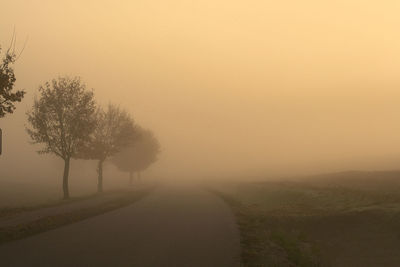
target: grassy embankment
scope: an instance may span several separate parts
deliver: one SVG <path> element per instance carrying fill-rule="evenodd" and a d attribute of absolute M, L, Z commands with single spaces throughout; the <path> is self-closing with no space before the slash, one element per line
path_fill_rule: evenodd
<path fill-rule="evenodd" d="M 142 190 L 132 191 L 128 191 L 112 192 L 112 194 L 118 194 L 118 196 L 111 198 L 107 201 L 103 202 L 99 202 L 99 204 L 80 209 L 76 209 L 63 213 L 59 213 L 41 218 L 33 221 L 16 225 L 0 228 L 0 244 L 14 240 L 20 239 L 29 236 L 42 232 L 50 230 L 72 223 L 76 222 L 114 210 L 119 208 L 124 207 L 137 201 L 150 193 L 154 188 L 150 187 Z M 52 203 L 30 207 L 13 208 L 9 209 L 3 209 L 2 214 L 4 216 L 9 216 L 28 211 L 36 211 L 40 212 L 41 209 L 47 208 L 60 207 L 70 204 L 77 204 L 82 201 L 89 200 L 95 200 L 96 198 L 100 198 L 108 194 L 106 193 L 98 195 L 94 195 L 83 197 L 74 198 L 67 201 L 59 201 Z"/>

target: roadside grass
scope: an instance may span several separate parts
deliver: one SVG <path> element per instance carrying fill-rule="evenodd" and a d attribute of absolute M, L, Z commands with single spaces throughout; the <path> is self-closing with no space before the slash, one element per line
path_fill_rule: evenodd
<path fill-rule="evenodd" d="M 149 194 L 154 188 L 149 188 L 137 191 L 121 193 L 121 197 L 116 198 L 104 203 L 89 208 L 81 209 L 74 211 L 45 217 L 25 224 L 21 224 L 14 226 L 0 228 L 0 245 L 4 243 L 23 238 L 60 227 L 69 224 L 73 223 L 92 217 L 103 214 L 110 211 L 127 206 L 139 200 Z M 52 206 L 61 205 L 86 199 L 93 197 L 92 195 L 87 197 L 77 198 L 69 201 L 50 204 Z M 42 206 L 36 206 L 28 209 L 28 210 L 39 209 L 45 207 L 49 207 L 47 204 Z M 24 207 L 17 211 L 20 212 L 24 211 Z"/>
<path fill-rule="evenodd" d="M 304 247 L 302 247 L 302 244 L 307 244 L 307 240 L 304 236 L 304 232 L 297 235 L 284 230 L 273 230 L 270 235 L 270 239 L 276 244 L 283 248 L 287 254 L 288 260 L 297 266 L 319 266 L 319 264 L 316 260 L 314 255 L 317 250 L 311 251 L 304 251 L 307 249 L 307 245 Z"/>
<path fill-rule="evenodd" d="M 31 206 L 9 207 L 4 207 L 0 208 L 0 218 L 13 216 L 23 212 L 32 211 L 41 209 L 61 206 L 85 200 L 98 198 L 104 195 L 115 193 L 114 191 L 109 191 L 111 192 L 105 192 L 101 194 L 96 193 L 84 196 L 75 197 L 71 197 L 70 199 L 65 200 L 61 199 L 36 205 Z"/>
<path fill-rule="evenodd" d="M 287 218 L 267 214 L 263 212 L 256 207 L 250 207 L 245 205 L 237 199 L 229 195 L 216 190 L 210 190 L 215 194 L 222 198 L 226 203 L 230 205 L 236 217 L 240 232 L 241 246 L 241 260 L 243 266 L 299 266 L 303 267 L 316 266 L 320 266 L 318 250 L 313 243 L 308 241 L 304 232 L 295 231 L 283 223 Z"/>
<path fill-rule="evenodd" d="M 396 187 L 378 188 L 348 187 L 344 184 L 340 186 L 316 186 L 310 183 L 288 182 L 274 182 L 242 183 L 230 186 L 228 190 L 222 186 L 216 187 L 211 191 L 221 197 L 226 203 L 230 205 L 236 217 L 241 237 L 241 258 L 243 266 L 341 266 L 400 266 L 400 203 L 400 189 Z"/>

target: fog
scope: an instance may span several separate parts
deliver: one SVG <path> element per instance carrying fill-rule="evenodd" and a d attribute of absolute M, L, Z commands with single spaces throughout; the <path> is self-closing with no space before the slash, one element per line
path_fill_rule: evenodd
<path fill-rule="evenodd" d="M 295 1 L 177 1 L 124 1 L 55 1 L 3 0 L 1 4 L 0 31 L 0 43 L 3 50 L 7 49 L 15 29 L 17 36 L 16 50 L 20 51 L 26 46 L 15 65 L 17 81 L 15 89 L 25 89 L 27 94 L 14 113 L 0 120 L 4 145 L 0 161 L 0 179 L 26 183 L 53 181 L 59 184 L 62 172 L 62 161 L 54 157 L 38 155 L 35 151 L 41 146 L 30 144 L 25 130 L 27 110 L 31 107 L 39 85 L 61 75 L 81 76 L 89 88 L 95 89 L 96 98 L 101 104 L 115 103 L 131 112 L 136 122 L 153 131 L 159 140 L 162 148 L 159 161 L 145 173 L 151 177 L 184 179 L 234 177 L 246 179 L 256 176 L 268 177 L 301 175 L 359 169 L 364 170 L 397 169 L 400 156 L 400 82 L 398 72 L 400 68 L 400 21 L 398 1 L 375 1 L 345 0 L 328 2 L 315 0 Z M 71 166 L 71 181 L 83 176 L 89 183 L 96 181 L 95 162 L 74 161 Z M 120 173 L 111 165 L 106 165 L 106 172 L 122 179 L 125 174 Z"/>

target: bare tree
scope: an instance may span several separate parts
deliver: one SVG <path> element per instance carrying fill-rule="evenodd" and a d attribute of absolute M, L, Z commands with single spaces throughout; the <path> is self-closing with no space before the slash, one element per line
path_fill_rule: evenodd
<path fill-rule="evenodd" d="M 80 155 L 81 158 L 98 160 L 98 191 L 99 193 L 103 191 L 103 164 L 106 159 L 112 156 L 133 142 L 137 136 L 137 132 L 135 129 L 134 122 L 130 115 L 125 111 L 114 105 L 109 104 L 106 110 L 98 108 L 95 114 L 96 125 L 89 141 L 83 148 Z"/>
<path fill-rule="evenodd" d="M 0 65 L 0 118 L 5 116 L 8 113 L 12 113 L 15 109 L 15 102 L 20 102 L 25 95 L 25 91 L 17 91 L 13 92 L 14 84 L 15 86 L 16 79 L 13 68 L 10 66 L 15 62 L 16 58 L 15 54 L 8 50 L 5 55 Z"/>
<path fill-rule="evenodd" d="M 139 129 L 139 138 L 135 143 L 128 147 L 124 149 L 113 157 L 112 161 L 120 170 L 125 172 L 129 172 L 130 183 L 132 183 L 134 173 L 138 173 L 138 179 L 140 179 L 140 173 L 145 170 L 151 165 L 158 160 L 158 155 L 160 152 L 160 145 L 158 141 L 150 130 Z"/>
<path fill-rule="evenodd" d="M 27 112 L 28 120 L 30 126 L 27 131 L 34 143 L 42 144 L 45 146 L 37 153 L 52 153 L 64 160 L 63 189 L 64 199 L 69 199 L 69 189 L 68 182 L 70 162 L 70 158 L 76 158 L 80 149 L 87 141 L 95 126 L 94 114 L 95 110 L 95 102 L 93 96 L 93 91 L 87 90 L 85 84 L 81 82 L 80 78 L 60 77 L 39 87 L 40 97 L 35 99 L 32 109 Z"/>

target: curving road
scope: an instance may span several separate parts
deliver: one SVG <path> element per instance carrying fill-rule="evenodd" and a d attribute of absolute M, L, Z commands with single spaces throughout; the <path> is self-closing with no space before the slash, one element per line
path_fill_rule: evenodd
<path fill-rule="evenodd" d="M 163 187 L 156 190 L 149 196 L 130 206 L 123 208 L 73 224 L 27 238 L 9 243 L 0 246 L 0 266 L 7 266 L 163 266 L 186 266 L 191 267 L 201 266 L 208 267 L 239 266 L 239 256 L 240 252 L 239 235 L 232 213 L 222 200 L 215 196 L 198 188 L 183 186 L 181 187 Z"/>

